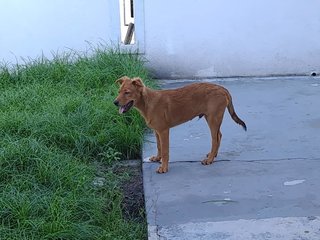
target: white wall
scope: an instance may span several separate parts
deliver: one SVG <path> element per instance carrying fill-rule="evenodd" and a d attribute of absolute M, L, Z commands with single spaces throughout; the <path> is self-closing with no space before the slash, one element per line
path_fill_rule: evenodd
<path fill-rule="evenodd" d="M 242 76 L 260 76 L 294 74 L 309 74 L 314 71 L 320 74 L 320 0 L 197 0 L 135 0 L 135 45 L 125 47 L 139 50 L 148 59 L 148 65 L 156 77 L 163 78 Z M 15 62 L 23 57 L 29 57 L 34 58 L 44 53 L 47 57 L 51 57 L 51 52 L 63 51 L 68 48 L 79 50 L 85 50 L 88 46 L 87 41 L 93 44 L 100 42 L 119 44 L 120 40 L 119 0 L 0 0 L 0 61 Z"/>
<path fill-rule="evenodd" d="M 320 71 L 320 0 L 314 0 L 305 1 L 299 0 L 203 0 L 199 1 L 191 0 L 144 0 L 145 18 L 145 54 L 155 75 L 161 78 L 190 77 L 243 76 L 250 76 L 296 74 L 308 74 L 312 71 Z"/>
<path fill-rule="evenodd" d="M 0 61 L 15 63 L 23 58 L 34 58 L 44 53 L 49 59 L 52 55 L 51 52 L 64 51 L 68 48 L 79 50 L 84 50 L 90 46 L 86 41 L 95 44 L 101 42 L 110 43 L 110 40 L 117 43 L 120 35 L 120 28 L 119 17 L 115 17 L 119 12 L 119 1 L 97 0 L 6 0 L 0 1 L 0 27 L 1 31 L 0 38 Z"/>

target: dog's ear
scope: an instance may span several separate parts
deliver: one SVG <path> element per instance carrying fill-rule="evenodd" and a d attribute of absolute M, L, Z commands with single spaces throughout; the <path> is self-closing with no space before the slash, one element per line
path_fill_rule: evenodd
<path fill-rule="evenodd" d="M 124 80 L 129 79 L 129 77 L 125 76 L 123 77 L 122 77 L 118 79 L 115 81 L 117 84 L 122 85 L 122 82 L 123 84 Z"/>
<path fill-rule="evenodd" d="M 133 78 L 132 80 L 132 84 L 136 87 L 138 88 L 143 87 L 144 87 L 144 85 L 141 79 L 139 78 Z"/>

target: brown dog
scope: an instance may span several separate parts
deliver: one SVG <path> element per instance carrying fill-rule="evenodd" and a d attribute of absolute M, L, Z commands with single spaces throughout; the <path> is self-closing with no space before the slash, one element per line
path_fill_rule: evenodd
<path fill-rule="evenodd" d="M 158 151 L 157 155 L 150 158 L 151 161 L 161 161 L 162 163 L 156 172 L 160 173 L 164 173 L 168 171 L 169 152 L 169 129 L 175 126 L 190 120 L 197 116 L 201 117 L 204 116 L 208 124 L 211 131 L 212 143 L 211 152 L 207 154 L 207 158 L 201 162 L 205 165 L 211 164 L 217 155 L 221 140 L 222 135 L 220 129 L 226 107 L 227 108 L 233 120 L 240 125 L 246 130 L 246 125 L 236 114 L 233 106 L 231 96 L 227 89 L 219 85 L 208 83 L 194 83 L 181 88 L 170 90 L 153 90 L 145 86 L 140 78 L 135 78 L 131 79 L 125 76 L 115 81 L 120 84 L 119 96 L 115 99 L 114 104 L 119 107 L 119 113 L 126 113 L 132 106 L 136 107 L 144 118 L 148 126 L 155 130 Z"/>

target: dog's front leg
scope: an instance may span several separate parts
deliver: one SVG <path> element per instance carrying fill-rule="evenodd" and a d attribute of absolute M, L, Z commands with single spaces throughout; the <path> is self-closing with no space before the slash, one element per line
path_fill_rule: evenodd
<path fill-rule="evenodd" d="M 161 164 L 157 171 L 159 173 L 166 173 L 168 170 L 169 152 L 169 129 L 165 129 L 167 130 L 159 131 L 158 132 L 160 142 L 161 154 Z"/>
<path fill-rule="evenodd" d="M 156 137 L 157 147 L 157 155 L 155 156 L 150 157 L 150 159 L 148 160 L 155 162 L 160 162 L 161 158 L 161 145 L 159 135 L 157 132 L 158 131 L 154 131 Z"/>

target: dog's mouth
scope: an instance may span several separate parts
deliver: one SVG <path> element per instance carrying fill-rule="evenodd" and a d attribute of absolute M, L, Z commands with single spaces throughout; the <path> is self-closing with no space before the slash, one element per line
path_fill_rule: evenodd
<path fill-rule="evenodd" d="M 132 100 L 130 101 L 126 104 L 122 106 L 120 106 L 119 111 L 120 114 L 125 113 L 130 110 L 134 103 L 134 101 Z"/>

